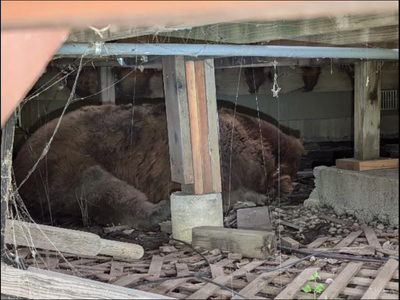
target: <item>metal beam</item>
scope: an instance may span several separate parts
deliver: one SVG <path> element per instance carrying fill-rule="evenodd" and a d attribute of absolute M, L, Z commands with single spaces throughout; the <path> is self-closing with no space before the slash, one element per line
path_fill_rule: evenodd
<path fill-rule="evenodd" d="M 113 43 L 99 44 L 77 43 L 75 44 L 64 44 L 56 53 L 56 55 L 67 57 L 77 57 L 84 54 L 89 57 L 108 57 L 112 56 L 121 57 L 129 57 L 153 55 L 167 56 L 180 55 L 191 57 L 231 57 L 235 56 L 244 57 L 251 57 L 255 56 L 266 57 L 305 58 L 334 58 L 357 59 L 397 60 L 399 60 L 398 49 L 376 49 L 354 48 L 324 47 L 273 46 L 245 45 L 224 45 L 202 44 L 133 44 Z"/>

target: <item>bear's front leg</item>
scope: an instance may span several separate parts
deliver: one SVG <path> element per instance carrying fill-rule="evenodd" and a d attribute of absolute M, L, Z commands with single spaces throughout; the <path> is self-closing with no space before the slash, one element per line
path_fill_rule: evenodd
<path fill-rule="evenodd" d="M 132 226 L 142 229 L 150 230 L 157 226 L 159 222 L 167 220 L 170 216 L 170 204 L 167 199 L 155 204 L 150 202 L 145 194 L 127 183 L 117 178 L 98 165 L 91 167 L 84 172 L 78 185 L 77 195 L 79 195 L 80 206 L 86 208 L 81 211 L 86 212 L 88 218 L 94 223 L 104 225 L 116 225 L 120 224 Z"/>

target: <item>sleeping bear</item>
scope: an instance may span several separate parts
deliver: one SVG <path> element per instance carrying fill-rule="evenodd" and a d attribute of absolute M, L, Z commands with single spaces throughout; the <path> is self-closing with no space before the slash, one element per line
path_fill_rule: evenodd
<path fill-rule="evenodd" d="M 101 225 L 124 224 L 146 229 L 151 228 L 170 217 L 170 208 L 169 197 L 172 192 L 180 190 L 180 184 L 171 181 L 170 163 L 165 104 L 135 106 L 131 105 L 121 105 L 87 106 L 65 115 L 46 155 L 29 178 L 24 181 L 49 141 L 56 127 L 58 119 L 54 119 L 36 131 L 21 148 L 14 161 L 14 174 L 20 195 L 34 220 L 41 223 L 62 224 L 73 221 L 77 221 Z M 218 110 L 220 135 L 219 140 L 221 158 L 222 194 L 225 208 L 231 207 L 237 199 L 232 200 L 231 193 L 247 191 L 266 196 L 273 196 L 280 192 L 289 194 L 292 190 L 292 180 L 297 171 L 304 149 L 300 140 L 283 133 L 276 127 L 264 121 L 245 115 L 237 113 L 230 109 L 223 108 Z"/>

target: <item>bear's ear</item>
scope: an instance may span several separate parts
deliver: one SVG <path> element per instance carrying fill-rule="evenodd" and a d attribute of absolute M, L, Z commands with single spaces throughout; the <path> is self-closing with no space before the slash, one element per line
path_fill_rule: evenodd
<path fill-rule="evenodd" d="M 297 148 L 298 152 L 300 156 L 303 155 L 307 154 L 307 152 L 305 148 L 304 147 L 304 140 L 302 139 L 295 139 L 294 147 Z"/>

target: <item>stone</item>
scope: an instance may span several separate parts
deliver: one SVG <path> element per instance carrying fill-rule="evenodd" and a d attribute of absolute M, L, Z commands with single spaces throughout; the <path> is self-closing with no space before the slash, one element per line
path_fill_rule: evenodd
<path fill-rule="evenodd" d="M 338 230 L 334 227 L 331 227 L 329 230 L 330 233 L 333 233 L 337 231 Z"/>
<path fill-rule="evenodd" d="M 377 229 L 382 230 L 386 229 L 384 228 L 386 227 L 382 224 L 378 224 L 377 227 Z"/>
<path fill-rule="evenodd" d="M 277 229 L 279 232 L 285 231 L 284 230 L 284 226 L 283 225 L 279 225 Z"/>
<path fill-rule="evenodd" d="M 303 204 L 305 206 L 303 207 L 310 208 L 321 207 L 321 204 L 319 200 L 318 199 L 314 199 L 310 198 L 306 200 L 305 200 Z"/>

